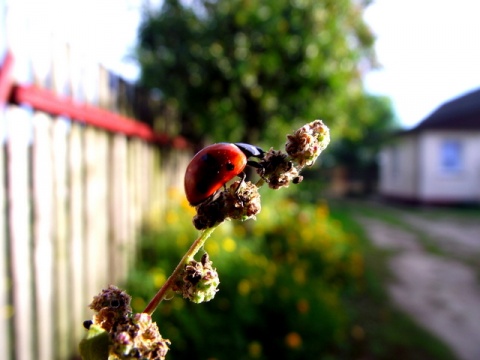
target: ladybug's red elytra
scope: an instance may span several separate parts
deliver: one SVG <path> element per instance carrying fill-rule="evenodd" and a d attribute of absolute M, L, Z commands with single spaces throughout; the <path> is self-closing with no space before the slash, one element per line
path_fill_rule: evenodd
<path fill-rule="evenodd" d="M 250 157 L 262 158 L 265 152 L 260 148 L 249 144 L 241 143 L 216 143 L 208 146 L 199 151 L 193 158 L 187 167 L 184 182 L 185 192 L 187 199 L 192 206 L 198 205 L 212 196 L 223 186 L 234 177 L 244 175 L 243 171 L 247 165 L 258 167 L 258 164 L 249 160 Z"/>

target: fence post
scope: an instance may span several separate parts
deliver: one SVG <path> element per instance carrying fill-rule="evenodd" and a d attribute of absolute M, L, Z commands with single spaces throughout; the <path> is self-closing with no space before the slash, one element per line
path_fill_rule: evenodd
<path fill-rule="evenodd" d="M 129 186 L 128 190 L 129 196 L 129 238 L 128 249 L 129 255 L 128 264 L 131 268 L 136 254 L 136 233 L 139 228 L 141 216 L 140 185 L 139 175 L 142 170 L 140 160 L 140 152 L 141 140 L 133 138 L 129 140 L 129 151 L 128 158 L 129 170 L 128 168 Z"/>
<path fill-rule="evenodd" d="M 53 180 L 52 157 L 53 151 L 51 142 L 52 138 L 51 118 L 44 113 L 36 113 L 33 118 L 34 126 L 33 159 L 33 189 L 34 241 L 34 261 L 35 271 L 37 327 L 36 331 L 38 344 L 38 360 L 53 359 L 53 330 L 52 321 L 54 317 L 52 304 L 53 298 L 53 217 Z"/>
<path fill-rule="evenodd" d="M 71 320 L 70 325 L 73 343 L 70 351 L 76 350 L 78 341 L 83 337 L 84 330 L 82 325 L 83 321 L 89 318 L 88 305 L 93 294 L 87 294 L 85 290 L 86 281 L 85 277 L 86 265 L 86 256 L 84 251 L 85 227 L 85 216 L 84 211 L 85 197 L 84 178 L 85 172 L 84 161 L 84 126 L 71 120 L 67 143 L 68 141 L 67 167 L 69 194 L 68 217 L 69 259 L 69 270 L 71 278 Z M 83 101 L 81 90 L 82 76 L 82 64 L 79 52 L 73 47 L 69 47 L 69 89 L 72 99 L 79 102 Z"/>
<path fill-rule="evenodd" d="M 87 264 L 86 256 L 83 242 L 85 238 L 85 228 L 84 201 L 85 197 L 84 180 L 84 147 L 83 130 L 81 125 L 73 122 L 70 129 L 69 138 L 68 166 L 70 195 L 69 210 L 69 218 L 70 257 L 70 266 L 72 289 L 72 301 L 71 306 L 73 310 L 71 328 L 74 340 L 77 341 L 82 337 L 84 331 L 82 325 L 83 320 L 85 320 L 91 315 L 87 312 L 89 302 L 94 294 L 87 294 L 85 290 L 86 281 L 85 276 Z"/>
<path fill-rule="evenodd" d="M 36 354 L 38 360 L 45 360 L 52 359 L 54 354 L 53 345 L 54 327 L 52 323 L 55 318 L 53 305 L 54 285 L 54 274 L 53 269 L 54 259 L 53 226 L 54 222 L 53 215 L 53 168 L 52 157 L 53 153 L 52 142 L 52 118 L 44 112 L 34 111 L 32 118 L 33 131 L 32 152 L 32 174 L 33 242 L 35 297 L 36 326 L 34 334 L 37 344 Z M 31 49 L 32 53 L 32 67 L 34 83 L 38 86 L 46 86 L 52 70 L 52 55 L 50 51 L 41 50 L 37 47 Z"/>
<path fill-rule="evenodd" d="M 110 230 L 110 239 L 109 243 L 110 251 L 110 265 L 109 272 L 111 275 L 109 280 L 113 283 L 117 283 L 125 280 L 128 272 L 128 251 L 127 247 L 128 231 L 128 207 L 127 184 L 127 171 L 128 167 L 127 158 L 127 140 L 125 136 L 121 134 L 116 134 L 112 136 L 110 146 L 110 158 L 109 162 L 111 167 L 109 194 L 110 202 L 109 200 Z"/>
<path fill-rule="evenodd" d="M 3 140 L 6 136 L 5 122 L 6 118 L 5 113 L 4 104 L 0 103 L 0 139 L 2 139 L 2 144 L 0 147 L 0 311 L 2 315 L 0 315 L 0 356 L 5 359 L 11 359 L 10 334 L 10 322 L 12 307 L 9 303 L 9 294 L 11 285 L 9 283 L 8 262 L 7 264 L 8 254 L 7 256 L 8 247 L 7 243 L 8 239 L 6 231 L 6 221 L 7 217 L 6 204 L 5 164 L 5 148 L 3 144 Z"/>
<path fill-rule="evenodd" d="M 34 331 L 35 327 L 34 316 L 32 239 L 31 234 L 31 212 L 29 186 L 29 137 L 31 133 L 30 113 L 27 109 L 15 106 L 8 106 L 6 110 L 6 122 L 8 126 L 7 152 L 8 210 L 8 233 L 10 248 L 10 266 L 12 286 L 11 291 L 14 310 L 13 319 L 13 342 L 15 347 L 13 351 L 16 360 L 29 360 L 33 358 L 35 353 L 35 346 Z M 31 71 L 29 60 L 29 47 L 22 39 L 26 34 L 24 23 L 20 7 L 11 6 L 7 17 L 5 26 L 7 42 L 15 60 L 13 68 L 13 81 L 30 81 Z"/>
<path fill-rule="evenodd" d="M 33 358 L 33 352 L 34 341 L 31 330 L 35 327 L 33 321 L 33 310 L 32 248 L 30 220 L 29 185 L 28 167 L 29 161 L 28 137 L 29 119 L 29 113 L 24 109 L 16 107 L 10 107 L 7 111 L 8 133 L 8 181 L 9 223 L 10 254 L 13 303 L 15 309 L 14 318 L 14 330 L 13 334 L 15 346 L 15 357 L 19 360 L 29 360 Z"/>
<path fill-rule="evenodd" d="M 103 217 L 107 216 L 105 209 L 107 199 L 105 179 L 106 174 L 105 167 L 105 147 L 98 130 L 90 127 L 85 129 L 85 160 L 86 164 L 85 181 L 85 214 L 86 218 L 85 229 L 85 255 L 87 260 L 86 269 L 87 293 L 92 297 L 99 292 L 102 288 L 106 286 L 108 257 L 106 251 L 106 241 L 107 235 L 105 227 L 105 220 Z"/>
<path fill-rule="evenodd" d="M 53 120 L 52 139 L 53 184 L 54 188 L 53 196 L 54 210 L 54 256 L 55 294 L 54 298 L 55 308 L 56 330 L 55 334 L 56 354 L 61 360 L 68 357 L 72 341 L 70 325 L 71 309 L 71 298 L 69 256 L 69 239 L 67 235 L 68 223 L 67 208 L 67 153 L 68 149 L 67 142 L 67 120 L 61 117 L 57 117 Z M 67 86 L 68 72 L 68 55 L 66 46 L 55 46 L 52 61 L 53 88 L 56 94 L 64 96 L 69 95 Z"/>

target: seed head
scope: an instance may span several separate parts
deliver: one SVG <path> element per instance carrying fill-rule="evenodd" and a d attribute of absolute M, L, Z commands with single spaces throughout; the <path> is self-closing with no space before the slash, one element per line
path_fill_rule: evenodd
<path fill-rule="evenodd" d="M 261 211 L 260 199 L 260 195 L 256 186 L 250 182 L 245 182 L 237 181 L 231 184 L 229 188 L 223 191 L 214 199 L 200 204 L 196 207 L 197 213 L 193 220 L 194 225 L 199 231 L 213 226 L 226 220 L 234 219 L 243 221 L 254 217 Z"/>
<path fill-rule="evenodd" d="M 156 324 L 151 321 L 150 315 L 143 313 L 133 315 L 130 305 L 131 297 L 124 291 L 112 285 L 110 285 L 107 289 L 103 289 L 101 293 L 95 296 L 89 307 L 96 312 L 93 317 L 93 321 L 85 321 L 84 324 L 88 331 L 87 335 L 83 342 L 85 350 L 89 348 L 88 342 L 92 337 L 88 333 L 108 333 L 109 355 L 109 359 L 120 359 L 124 360 L 129 359 L 164 359 L 169 349 L 170 341 L 167 339 L 163 339 Z"/>
<path fill-rule="evenodd" d="M 207 302 L 214 298 L 219 284 L 220 283 L 217 271 L 212 266 L 212 261 L 210 261 L 207 252 L 202 257 L 201 262 L 199 262 L 192 260 L 186 265 L 183 271 L 180 275 L 173 288 L 177 293 L 182 293 L 183 297 L 189 299 L 195 303 Z"/>
<path fill-rule="evenodd" d="M 292 135 L 287 135 L 287 142 L 285 146 L 285 150 L 292 160 L 300 168 L 313 165 L 313 164 L 323 150 L 326 148 L 330 141 L 329 129 L 323 122 L 322 120 L 316 120 L 301 127 Z"/>
<path fill-rule="evenodd" d="M 263 178 L 270 188 L 277 189 L 289 186 L 291 182 L 297 183 L 301 182 L 301 177 L 297 169 L 289 158 L 288 155 L 280 151 L 271 149 L 267 152 L 266 152 L 264 157 L 260 162 L 260 167 L 257 171 L 259 175 Z"/>

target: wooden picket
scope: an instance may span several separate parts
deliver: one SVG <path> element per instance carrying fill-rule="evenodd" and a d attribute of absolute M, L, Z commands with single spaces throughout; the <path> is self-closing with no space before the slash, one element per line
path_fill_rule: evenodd
<path fill-rule="evenodd" d="M 0 151 L 0 229 L 0 349 L 3 349 L 1 353 L 6 356 L 11 353 L 10 349 L 11 347 L 9 325 L 10 312 L 11 306 L 9 302 L 10 285 L 7 260 L 8 244 L 8 237 L 6 233 L 7 228 L 6 195 L 6 188 L 4 183 L 5 175 L 5 152 L 3 146 Z M 5 138 L 6 128 L 6 116 L 5 112 L 0 106 L 0 138 Z"/>
<path fill-rule="evenodd" d="M 38 354 L 40 359 L 53 358 L 52 340 L 54 327 L 50 326 L 53 318 L 53 309 L 52 305 L 54 284 L 53 283 L 53 251 L 54 247 L 53 238 L 53 182 L 53 173 L 51 157 L 53 153 L 51 138 L 52 134 L 52 120 L 47 114 L 38 112 L 33 117 L 34 136 L 32 156 L 33 190 L 34 244 L 34 253 L 35 281 L 36 306 L 37 318 Z"/>
<path fill-rule="evenodd" d="M 102 67 L 84 62 L 69 47 L 55 46 L 35 57 L 24 50 L 16 52 L 21 56 L 33 56 L 29 61 L 21 60 L 22 72 L 27 65 L 31 80 L 19 82 L 14 70 L 13 79 L 3 81 L 5 70 L 0 57 L 0 87 L 9 93 L 0 99 L 0 134 L 4 139 L 5 151 L 0 152 L 0 179 L 7 179 L 0 186 L 0 359 L 33 360 L 70 359 L 77 354 L 77 345 L 84 333 L 82 322 L 92 316 L 87 305 L 100 290 L 112 283 L 122 286 L 135 262 L 136 242 L 143 223 L 152 211 L 160 219 L 168 205 L 167 188 L 181 186 L 181 175 L 191 155 L 191 150 L 183 139 L 171 135 L 155 133 L 151 127 L 130 117 L 139 113 L 129 95 L 137 90 Z M 175 122 L 174 112 L 166 111 L 161 121 Z M 176 128 L 166 124 L 162 128 Z M 14 50 L 14 66 L 17 57 Z"/>
<path fill-rule="evenodd" d="M 33 323 L 33 297 L 32 276 L 33 272 L 32 263 L 32 249 L 30 221 L 29 180 L 29 164 L 28 133 L 24 127 L 29 125 L 29 115 L 27 110 L 11 106 L 7 111 L 7 120 L 9 136 L 7 143 L 7 168 L 9 219 L 10 254 L 11 268 L 12 296 L 14 311 L 14 316 L 13 320 L 14 328 L 13 332 L 16 357 L 21 360 L 33 358 L 33 334 L 29 330 Z"/>
<path fill-rule="evenodd" d="M 71 127 L 68 140 L 69 146 L 68 158 L 69 180 L 69 222 L 68 236 L 70 243 L 70 255 L 71 293 L 72 324 L 77 324 L 87 318 L 87 313 L 85 303 L 92 294 L 87 294 L 85 285 L 86 279 L 86 268 L 87 264 L 84 243 L 85 236 L 84 221 L 85 216 L 84 207 L 84 189 L 83 185 L 84 175 L 84 171 L 83 132 L 80 124 L 74 122 Z M 71 329 L 74 342 L 82 336 L 83 329 L 73 326 Z"/>

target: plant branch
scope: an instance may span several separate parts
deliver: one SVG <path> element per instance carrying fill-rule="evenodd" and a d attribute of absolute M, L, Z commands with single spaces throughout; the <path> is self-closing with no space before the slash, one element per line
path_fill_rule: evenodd
<path fill-rule="evenodd" d="M 211 235 L 218 225 L 217 224 L 213 226 L 204 230 L 200 235 L 192 244 L 190 248 L 182 258 L 171 275 L 159 290 L 146 307 L 143 312 L 152 315 L 160 303 L 165 297 L 168 291 L 173 285 L 178 276 L 183 269 L 185 265 L 189 263 L 203 246 L 210 235 Z"/>

